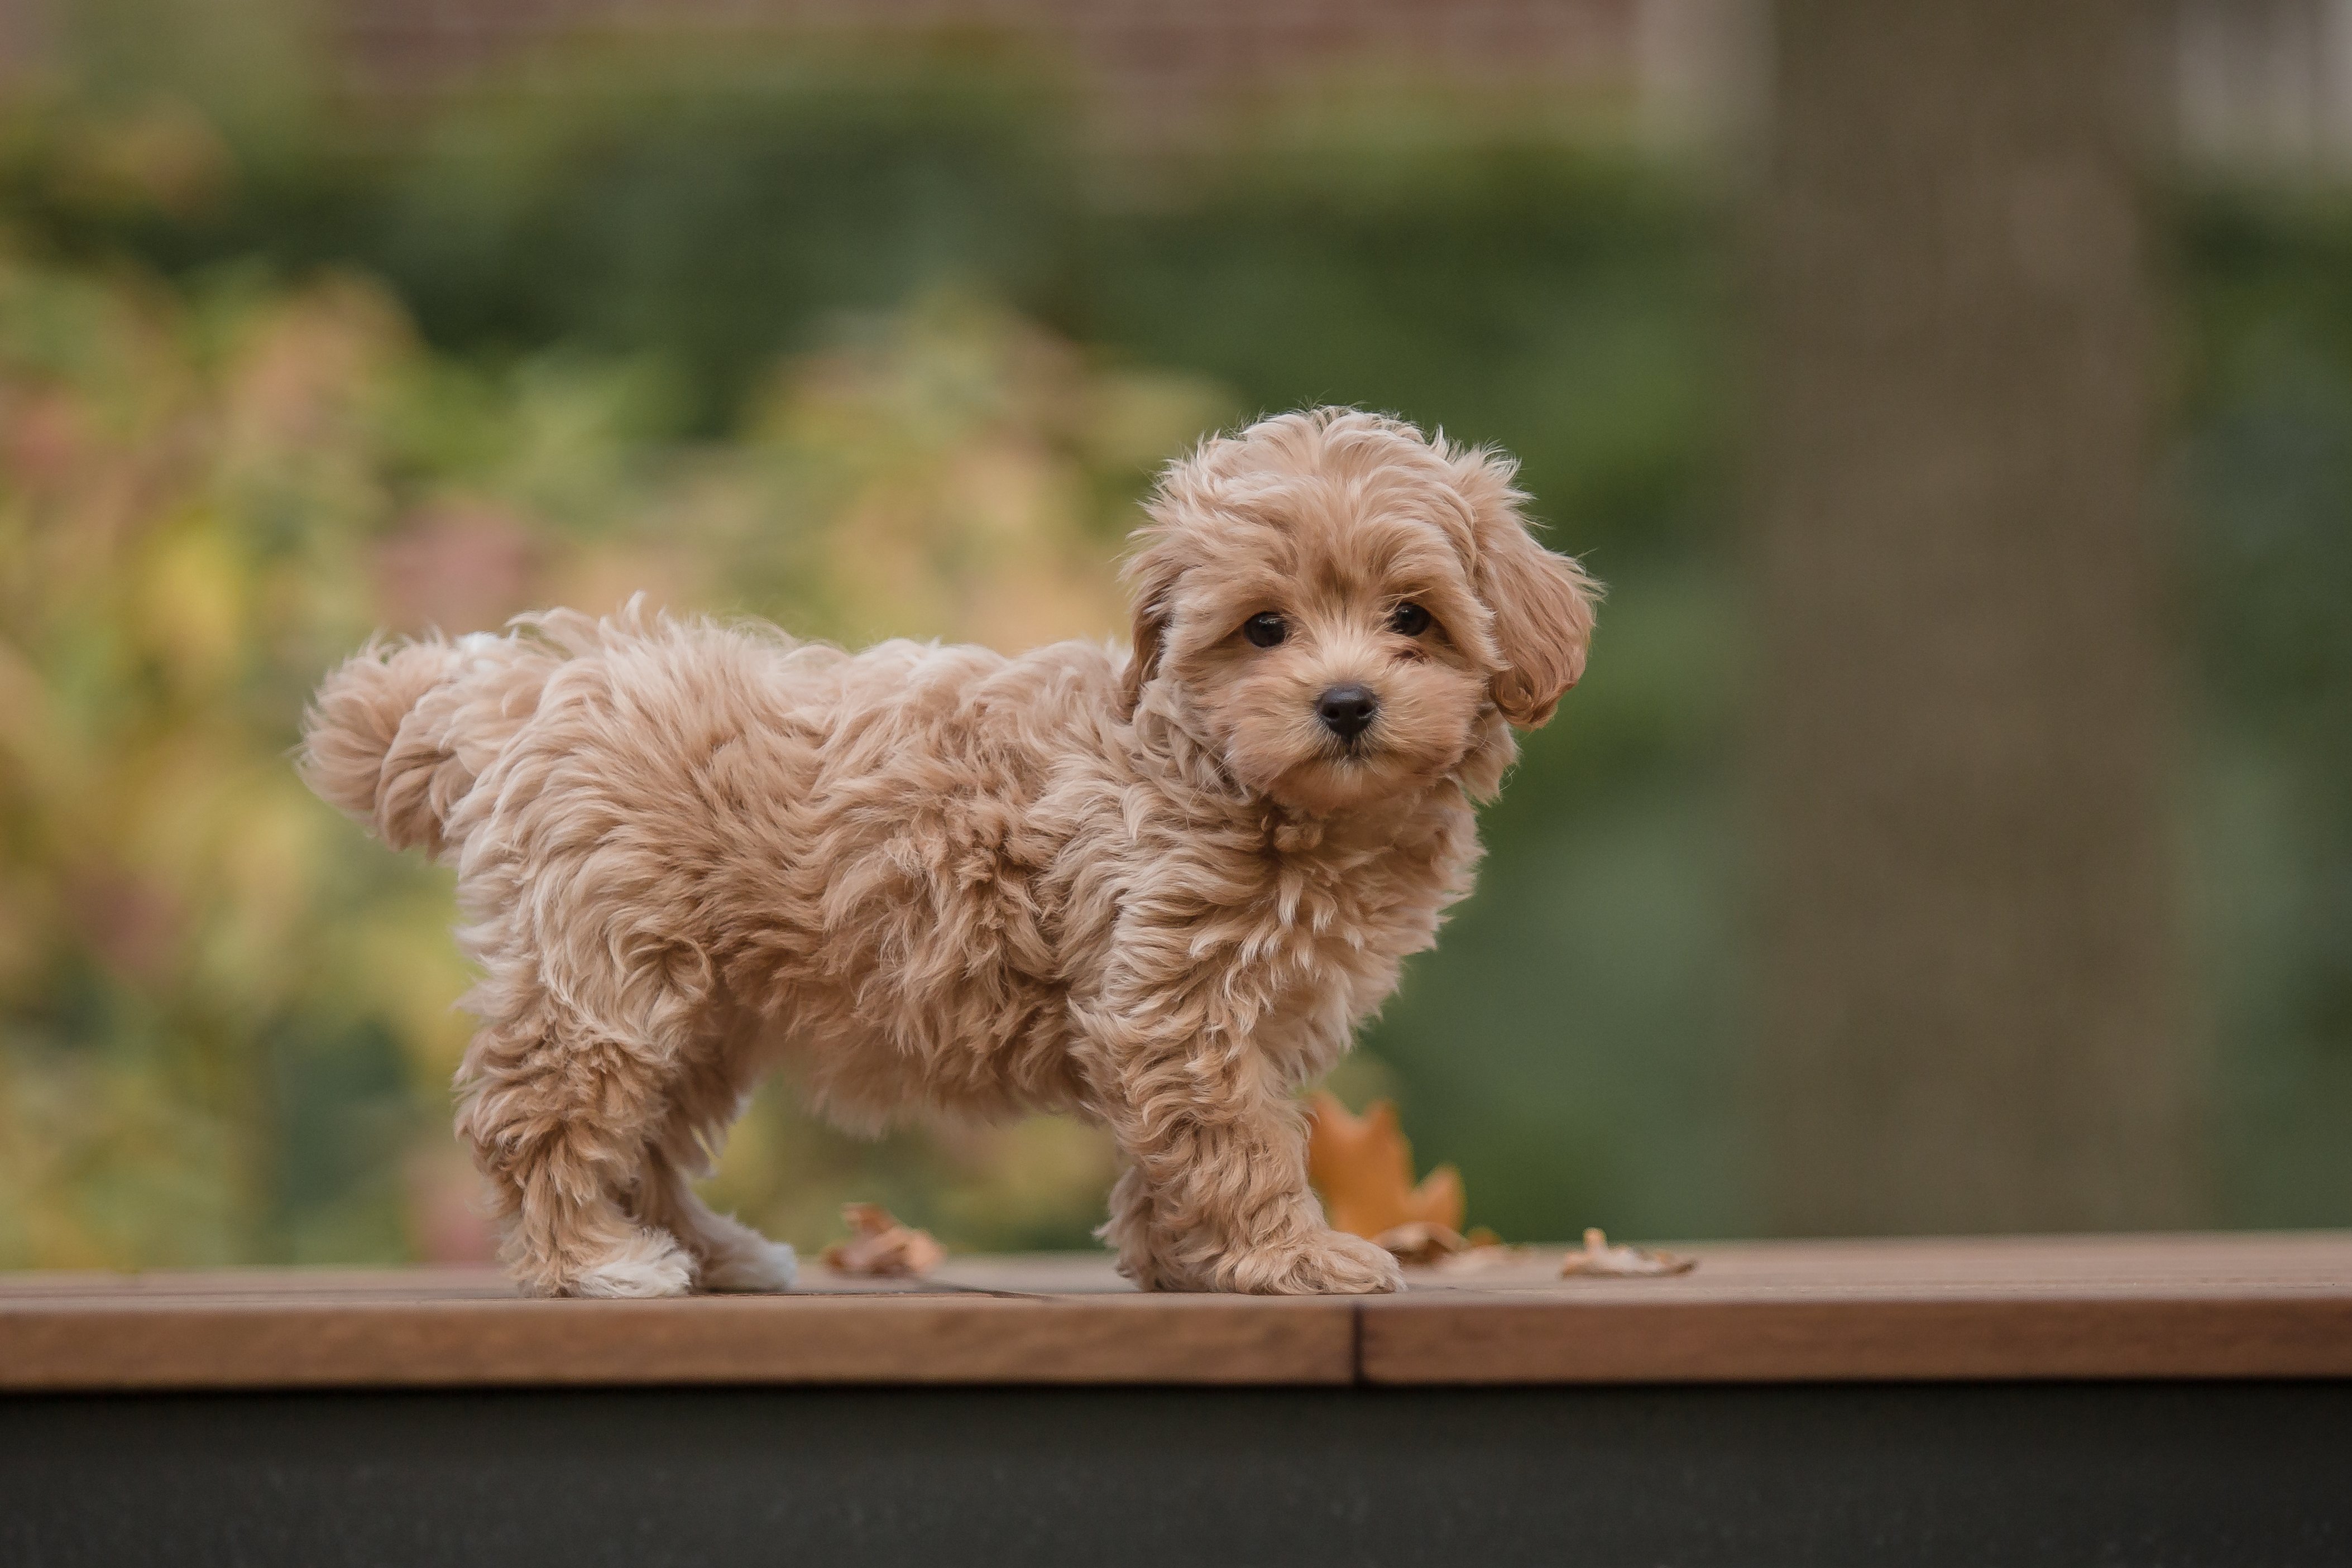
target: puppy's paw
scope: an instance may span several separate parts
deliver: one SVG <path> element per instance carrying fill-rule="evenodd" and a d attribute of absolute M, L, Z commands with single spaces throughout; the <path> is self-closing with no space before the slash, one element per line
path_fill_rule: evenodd
<path fill-rule="evenodd" d="M 773 1293 L 790 1291 L 797 1277 L 797 1254 L 790 1245 L 759 1239 L 751 1244 L 731 1249 L 725 1254 L 709 1258 L 704 1264 L 700 1281 L 702 1289 L 716 1292 Z"/>
<path fill-rule="evenodd" d="M 692 1260 L 670 1237 L 658 1231 L 639 1230 L 628 1244 L 570 1270 L 560 1293 L 583 1297 L 615 1298 L 653 1298 L 685 1295 L 692 1289 L 696 1272 Z"/>
<path fill-rule="evenodd" d="M 1258 1249 L 1227 1258 L 1217 1272 L 1223 1277 L 1214 1288 L 1255 1294 L 1360 1294 L 1394 1292 L 1403 1288 L 1403 1279 L 1397 1260 L 1384 1249 L 1370 1241 L 1340 1231 L 1326 1230 L 1292 1244 Z"/>

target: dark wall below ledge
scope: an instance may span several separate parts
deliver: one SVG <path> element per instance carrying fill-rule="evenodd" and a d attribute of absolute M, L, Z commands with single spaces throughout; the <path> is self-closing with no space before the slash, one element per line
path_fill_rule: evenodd
<path fill-rule="evenodd" d="M 2352 1563 L 2352 1382 L 1479 1388 L 820 1388 L 24 1396 L 0 1399 L 0 1563 L 55 1568 L 89 1564 L 405 1564 L 654 1568 L 667 1563 L 1076 1564 L 2223 1564 Z"/>

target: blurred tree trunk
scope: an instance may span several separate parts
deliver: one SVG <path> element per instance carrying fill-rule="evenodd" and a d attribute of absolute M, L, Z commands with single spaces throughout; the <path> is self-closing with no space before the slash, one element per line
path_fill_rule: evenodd
<path fill-rule="evenodd" d="M 2141 202 L 2153 12 L 2130 0 L 1785 1 L 1776 11 L 1773 164 L 1758 219 L 1760 392 L 1753 560 L 1764 655 L 1752 699 L 1763 879 L 1761 1089 L 1768 1222 L 1793 1233 L 2126 1227 L 2195 1221 L 2204 1194 L 2174 938 L 2166 718 L 2170 661 L 2148 472 L 2157 368 Z"/>

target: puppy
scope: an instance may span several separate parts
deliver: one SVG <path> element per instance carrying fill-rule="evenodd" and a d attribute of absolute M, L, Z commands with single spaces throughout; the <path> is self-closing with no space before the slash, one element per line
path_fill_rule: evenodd
<path fill-rule="evenodd" d="M 1277 416 L 1205 444 L 1162 474 L 1128 566 L 1136 602 L 1131 652 L 1067 642 L 1010 659 L 987 650 L 892 641 L 857 654 L 757 629 L 644 615 L 534 614 L 509 632 L 369 648 L 328 678 L 307 717 L 301 767 L 313 789 L 396 847 L 418 846 L 456 866 L 481 1027 L 460 1069 L 457 1128 L 495 1193 L 515 1279 L 546 1295 L 638 1296 L 787 1288 L 792 1251 L 705 1207 L 690 1186 L 761 1075 L 789 1060 L 827 1115 L 867 1129 L 919 1108 L 997 1117 L 1029 1110 L 1075 1113 L 1108 1126 L 1127 1161 L 1101 1232 L 1144 1289 L 1291 1293 L 1396 1290 L 1397 1263 L 1373 1243 L 1328 1229 L 1307 1182 L 1296 1089 L 1333 1064 L 1468 886 L 1478 852 L 1473 811 L 1582 670 L 1598 590 L 1576 564 L 1530 538 L 1510 461 L 1350 409 Z"/>

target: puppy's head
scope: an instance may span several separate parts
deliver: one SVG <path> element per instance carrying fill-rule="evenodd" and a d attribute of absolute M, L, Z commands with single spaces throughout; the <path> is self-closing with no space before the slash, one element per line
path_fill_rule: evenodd
<path fill-rule="evenodd" d="M 1328 814 L 1454 775 L 1475 752 L 1507 747 L 1503 724 L 1540 726 L 1582 672 L 1598 589 L 1573 560 L 1545 550 L 1530 536 L 1508 458 L 1431 439 L 1400 420 L 1328 407 L 1265 420 L 1234 436 L 1214 438 L 1163 473 L 1127 570 L 1136 591 L 1134 655 L 1127 678 L 1130 708 L 1150 701 L 1221 755 L 1240 782 L 1296 808 Z"/>

